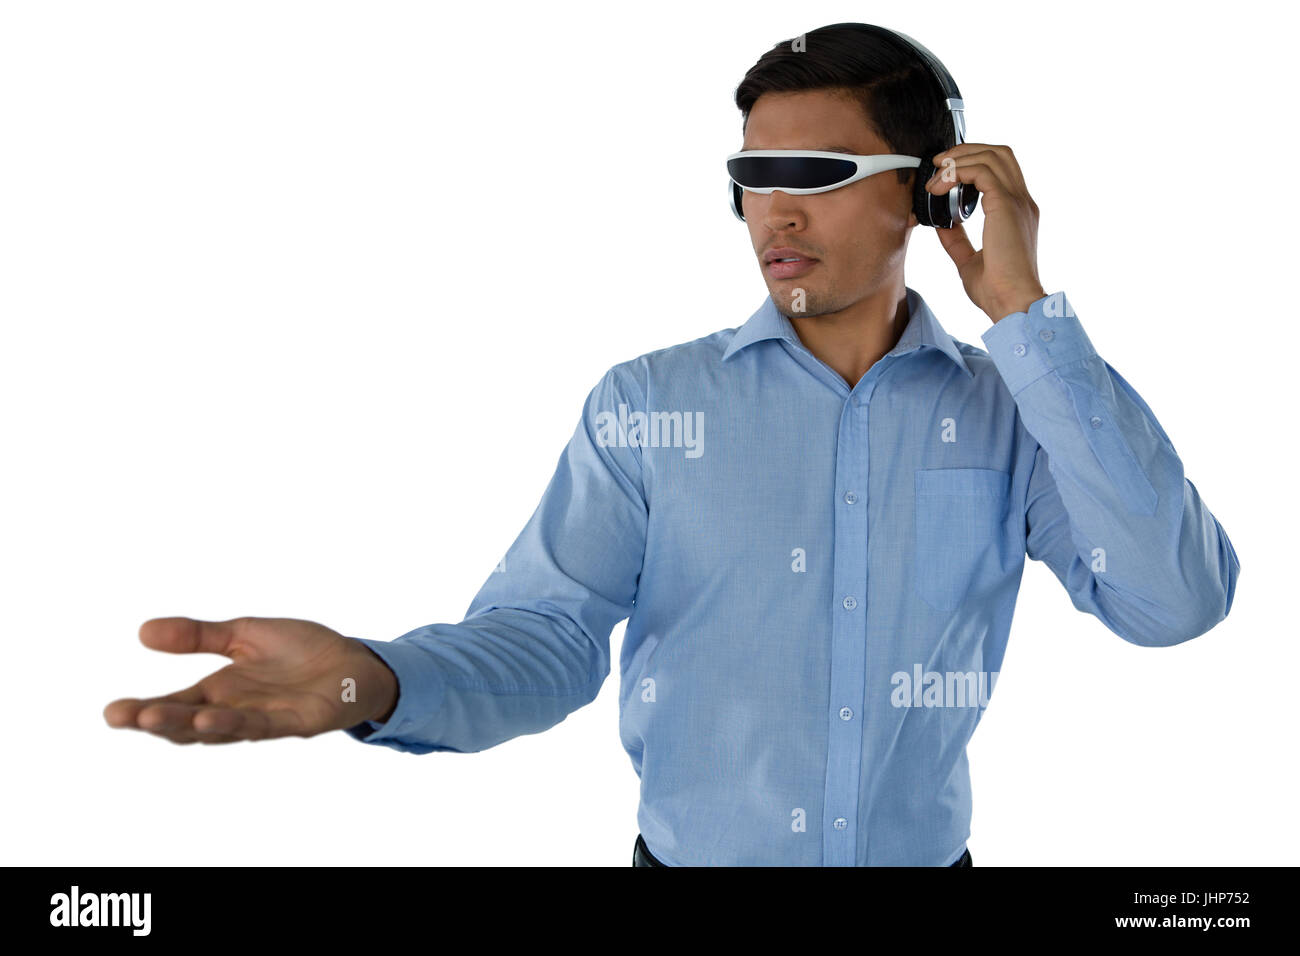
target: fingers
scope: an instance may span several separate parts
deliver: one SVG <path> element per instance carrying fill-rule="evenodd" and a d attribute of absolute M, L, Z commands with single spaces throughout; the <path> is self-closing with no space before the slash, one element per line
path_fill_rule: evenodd
<path fill-rule="evenodd" d="M 216 622 L 201 621 L 185 617 L 152 618 L 142 624 L 139 631 L 139 638 L 144 645 L 153 649 L 171 653 L 212 653 L 230 656 L 228 652 L 236 637 L 238 629 L 246 625 L 247 618 Z"/>
<path fill-rule="evenodd" d="M 208 720 L 199 719 L 209 709 L 178 701 L 183 697 L 191 700 L 196 687 L 167 697 L 143 700 L 127 698 L 111 702 L 104 710 L 105 720 L 111 727 L 139 729 L 178 743 L 221 743 L 236 742 L 244 738 L 222 732 Z"/>
<path fill-rule="evenodd" d="M 955 146 L 939 154 L 936 166 L 942 170 L 944 157 L 951 157 L 959 165 L 963 165 L 963 159 L 969 160 L 973 157 L 977 157 L 974 161 L 984 163 L 997 171 L 999 180 L 1012 190 L 1027 196 L 1028 192 L 1026 183 L 1018 163 L 1010 147 L 1003 145 L 966 142 Z"/>
<path fill-rule="evenodd" d="M 104 709 L 103 714 L 106 721 L 111 727 L 139 727 L 138 719 L 141 711 L 150 706 L 168 702 L 181 704 L 196 705 L 204 702 L 205 696 L 198 684 L 189 688 L 161 697 L 144 699 L 132 698 L 124 698 L 112 701 Z"/>
<path fill-rule="evenodd" d="M 301 722 L 296 713 L 287 709 L 268 709 L 217 707 L 208 706 L 200 709 L 193 715 L 192 726 L 196 732 L 229 736 L 235 739 L 245 739 L 256 740 L 291 735 L 301 732 Z"/>
<path fill-rule="evenodd" d="M 213 712 L 230 710 L 226 708 L 196 708 L 183 704 L 152 704 L 140 714 L 138 728 L 156 736 L 164 737 L 176 744 L 234 744 L 241 740 L 260 739 L 227 732 L 212 716 Z"/>
<path fill-rule="evenodd" d="M 988 211 L 987 198 L 996 195 L 1010 196 L 1010 191 L 1001 176 L 1001 172 L 982 160 L 986 154 L 979 154 L 980 158 L 957 158 L 954 166 L 949 169 L 939 169 L 925 187 L 928 192 L 939 194 L 946 193 L 957 187 L 955 183 L 972 183 L 984 197 L 984 207 L 987 215 Z"/>
<path fill-rule="evenodd" d="M 953 226 L 947 229 L 940 228 L 935 230 L 943 247 L 960 271 L 972 258 L 978 254 L 966 233 L 963 224 L 956 221 Z"/>
<path fill-rule="evenodd" d="M 286 708 L 267 709 L 223 707 L 206 703 L 198 686 L 164 697 L 141 700 L 129 698 L 113 701 L 104 710 L 105 719 L 109 726 L 143 730 L 179 743 L 193 742 L 220 743 L 263 739 L 301 734 L 301 718 L 293 711 Z"/>

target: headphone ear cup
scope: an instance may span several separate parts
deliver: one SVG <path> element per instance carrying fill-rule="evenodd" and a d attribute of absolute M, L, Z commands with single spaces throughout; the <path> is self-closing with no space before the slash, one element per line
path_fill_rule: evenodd
<path fill-rule="evenodd" d="M 969 218 L 978 204 L 980 194 L 972 184 L 961 183 L 951 188 L 949 192 L 937 195 L 931 193 L 925 189 L 926 182 L 936 171 L 936 166 L 924 159 L 917 169 L 917 176 L 914 186 L 914 211 L 920 224 L 938 228 L 953 228 L 952 189 L 957 189 L 956 197 L 959 208 L 959 221 Z"/>
<path fill-rule="evenodd" d="M 935 171 L 933 164 L 927 159 L 922 159 L 921 163 L 915 170 L 916 175 L 913 188 L 913 211 L 917 218 L 919 224 L 925 226 L 932 226 L 936 225 L 935 217 L 939 210 L 935 200 L 942 197 L 935 197 L 924 188 L 926 184 Z"/>

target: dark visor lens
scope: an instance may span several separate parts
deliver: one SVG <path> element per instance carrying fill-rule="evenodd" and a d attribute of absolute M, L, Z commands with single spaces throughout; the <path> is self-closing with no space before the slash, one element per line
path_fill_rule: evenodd
<path fill-rule="evenodd" d="M 819 157 L 742 157 L 727 160 L 728 173 L 735 182 L 743 187 L 804 189 L 829 186 L 849 178 L 856 172 L 856 165 L 853 161 Z"/>

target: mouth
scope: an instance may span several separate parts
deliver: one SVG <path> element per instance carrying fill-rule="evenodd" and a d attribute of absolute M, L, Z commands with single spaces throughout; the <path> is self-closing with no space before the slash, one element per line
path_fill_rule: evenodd
<path fill-rule="evenodd" d="M 812 269 L 820 261 L 815 259 L 798 255 L 791 254 L 767 258 L 764 261 L 764 267 L 770 276 L 776 279 L 788 279 L 802 276 Z"/>

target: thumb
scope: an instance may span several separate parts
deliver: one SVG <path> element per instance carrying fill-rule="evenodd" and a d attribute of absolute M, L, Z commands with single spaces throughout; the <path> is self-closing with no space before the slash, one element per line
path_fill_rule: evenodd
<path fill-rule="evenodd" d="M 138 638 L 146 647 L 170 653 L 211 653 L 230 656 L 230 649 L 235 639 L 237 630 L 243 619 L 215 622 L 201 621 L 185 617 L 167 617 L 148 620 L 141 625 Z"/>
<path fill-rule="evenodd" d="M 945 250 L 959 269 L 976 253 L 965 231 L 964 226 L 961 222 L 956 222 L 952 228 L 934 228 Z"/>

